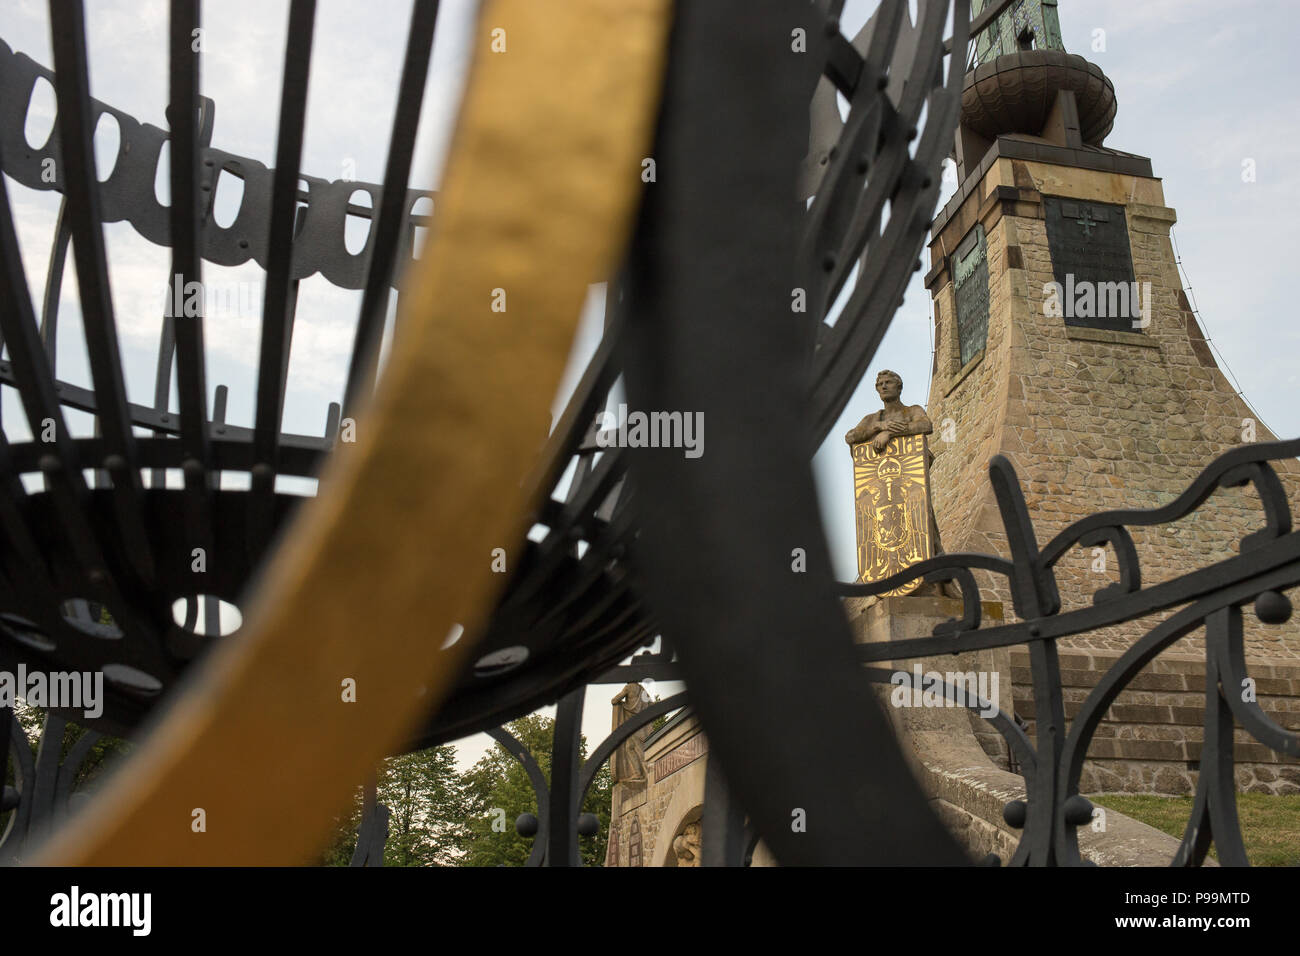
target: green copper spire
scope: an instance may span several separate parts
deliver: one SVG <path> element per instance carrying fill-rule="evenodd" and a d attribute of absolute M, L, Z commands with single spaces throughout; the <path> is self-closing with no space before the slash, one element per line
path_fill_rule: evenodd
<path fill-rule="evenodd" d="M 974 66 L 989 61 L 1001 55 L 1032 49 L 1052 49 L 1064 51 L 1057 10 L 1057 0 L 1013 0 L 1009 4 L 1003 0 L 972 0 L 972 20 L 985 10 L 995 6 L 1002 8 L 989 25 L 975 36 Z"/>

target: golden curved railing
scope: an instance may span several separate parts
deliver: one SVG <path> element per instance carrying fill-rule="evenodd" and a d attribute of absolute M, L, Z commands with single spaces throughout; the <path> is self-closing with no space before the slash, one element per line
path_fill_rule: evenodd
<path fill-rule="evenodd" d="M 306 862 L 358 781 L 450 692 L 502 580 L 491 571 L 491 551 L 521 541 L 534 489 L 525 488 L 540 421 L 518 410 L 545 409 L 556 392 L 589 282 L 609 272 L 632 225 L 660 89 L 670 17 L 669 0 L 490 0 L 481 13 L 473 63 L 427 252 L 406 278 L 392 354 L 375 394 L 357 423 L 355 444 L 339 446 L 322 478 L 319 497 L 304 507 L 258 588 L 246 626 L 236 638 L 216 650 L 98 800 L 51 838 L 36 862 L 67 865 L 268 865 Z M 443 639 L 455 621 L 465 625 L 465 637 L 444 650 Z M 490 308 L 497 289 L 505 290 L 506 312 Z M 493 52 L 495 30 L 504 30 L 505 51 Z M 355 681 L 355 702 L 346 702 L 343 683 Z M 202 833 L 191 826 L 200 809 L 206 821 Z"/>

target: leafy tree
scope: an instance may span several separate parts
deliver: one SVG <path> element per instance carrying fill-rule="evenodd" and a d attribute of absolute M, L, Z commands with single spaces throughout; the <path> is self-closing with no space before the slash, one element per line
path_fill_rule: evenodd
<path fill-rule="evenodd" d="M 347 808 L 335 816 L 331 835 L 317 862 L 322 866 L 341 866 L 345 867 L 349 865 L 357 843 L 357 830 L 361 819 L 363 804 L 363 788 L 356 787 L 352 801 Z"/>
<path fill-rule="evenodd" d="M 456 763 L 455 746 L 445 745 L 404 755 L 385 761 L 378 783 L 378 801 L 390 809 L 389 835 L 385 850 L 385 866 L 454 865 L 461 854 L 466 832 L 466 801 Z"/>
<path fill-rule="evenodd" d="M 466 790 L 468 810 L 468 838 L 461 864 L 468 866 L 523 866 L 532 850 L 532 840 L 518 835 L 514 827 L 514 820 L 524 812 L 537 813 L 537 801 L 525 768 L 502 746 L 496 743 L 462 778 Z M 582 812 L 595 813 L 600 824 L 595 837 L 580 837 L 580 857 L 585 866 L 603 866 L 610 819 L 611 781 L 606 764 L 598 772 L 582 805 Z M 533 755 L 548 780 L 550 776 L 554 720 L 533 713 L 505 726 Z M 580 755 L 585 759 L 587 751 L 585 735 L 580 742 Z"/>
<path fill-rule="evenodd" d="M 452 744 L 387 758 L 381 765 L 377 777 L 377 802 L 389 808 L 389 834 L 384 853 L 384 866 L 454 865 L 461 852 L 465 837 L 466 808 Z M 319 860 L 322 866 L 348 866 L 356 846 L 357 831 L 362 815 L 364 790 L 358 787 L 348 808 L 336 816 L 332 835 Z"/>

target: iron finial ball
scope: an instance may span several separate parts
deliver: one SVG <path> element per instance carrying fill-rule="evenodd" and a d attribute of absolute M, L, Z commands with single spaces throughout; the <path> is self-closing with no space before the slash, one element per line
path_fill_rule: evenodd
<path fill-rule="evenodd" d="M 589 813 L 583 813 L 579 815 L 577 822 L 577 831 L 580 836 L 587 837 L 595 836 L 599 831 L 599 821 L 595 814 Z"/>
<path fill-rule="evenodd" d="M 529 812 L 525 812 L 517 817 L 515 823 L 515 828 L 517 833 L 522 836 L 528 838 L 534 837 L 537 833 L 539 828 L 539 822 L 536 815 Z"/>
<path fill-rule="evenodd" d="M 1003 813 L 1003 818 L 1008 825 L 1016 829 L 1020 829 L 1024 826 L 1027 816 L 1027 803 L 1022 800 L 1014 800 L 1009 802 L 1004 806 Z"/>
<path fill-rule="evenodd" d="M 1093 804 L 1085 797 L 1080 794 L 1075 794 L 1065 801 L 1063 808 L 1063 813 L 1066 824 L 1073 826 L 1079 826 L 1089 823 L 1093 817 Z"/>
<path fill-rule="evenodd" d="M 1285 623 L 1290 619 L 1292 612 L 1292 604 L 1288 597 L 1276 591 L 1265 591 L 1256 598 L 1255 605 L 1255 614 L 1262 623 L 1275 625 Z"/>

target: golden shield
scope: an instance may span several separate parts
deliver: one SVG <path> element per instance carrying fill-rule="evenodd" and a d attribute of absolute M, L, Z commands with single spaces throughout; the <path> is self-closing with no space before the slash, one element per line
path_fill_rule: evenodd
<path fill-rule="evenodd" d="M 933 548 L 929 518 L 929 493 L 926 438 L 919 435 L 894 437 L 882 452 L 877 452 L 868 441 L 852 446 L 854 466 L 859 578 L 863 583 L 882 580 L 932 556 Z M 892 596 L 909 594 L 923 583 L 918 579 L 884 594 Z"/>

